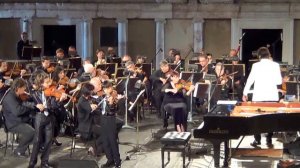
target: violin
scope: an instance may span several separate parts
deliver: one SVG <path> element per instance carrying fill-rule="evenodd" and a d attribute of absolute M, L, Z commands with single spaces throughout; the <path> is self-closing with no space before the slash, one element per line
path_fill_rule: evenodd
<path fill-rule="evenodd" d="M 57 90 L 56 85 L 51 85 L 50 87 L 44 90 L 45 96 L 50 97 L 55 97 L 56 99 L 60 99 L 63 93 L 65 93 L 65 90 L 63 89 L 58 89 Z"/>
<path fill-rule="evenodd" d="M 19 95 L 19 97 L 22 101 L 26 101 L 29 100 L 30 96 L 30 94 L 26 92 L 24 92 L 24 93 Z"/>
<path fill-rule="evenodd" d="M 192 82 L 187 82 L 181 79 L 178 83 L 175 84 L 175 88 L 179 90 L 184 89 L 188 91 L 189 91 L 192 85 Z"/>
<path fill-rule="evenodd" d="M 55 67 L 53 66 L 51 66 L 47 68 L 47 73 L 53 73 L 55 69 Z"/>
<path fill-rule="evenodd" d="M 69 78 L 66 76 L 64 77 L 57 82 L 59 83 L 57 84 L 62 85 L 66 86 L 69 82 Z"/>

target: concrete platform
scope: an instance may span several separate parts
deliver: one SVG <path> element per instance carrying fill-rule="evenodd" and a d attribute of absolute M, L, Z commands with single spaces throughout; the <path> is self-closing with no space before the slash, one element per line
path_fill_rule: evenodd
<path fill-rule="evenodd" d="M 119 133 L 120 145 L 119 145 L 123 168 L 161 168 L 161 153 L 160 149 L 161 147 L 160 138 L 165 134 L 165 130 L 162 130 L 162 124 L 161 119 L 158 119 L 155 114 L 146 114 L 146 118 L 141 121 L 138 135 L 136 130 L 124 129 Z M 86 160 L 95 160 L 99 166 L 107 161 L 104 155 L 97 157 L 92 157 L 87 155 L 87 149 L 76 149 L 76 150 L 72 158 L 68 157 L 70 153 L 69 149 L 71 144 L 71 138 L 62 136 L 58 138 L 63 144 L 61 147 L 53 146 L 51 154 L 50 163 L 57 167 L 60 161 L 65 159 Z M 205 168 L 214 167 L 212 156 L 211 144 L 203 140 L 193 138 L 190 140 L 192 149 L 192 156 L 191 161 L 188 167 L 191 168 Z M 261 168 L 275 168 L 279 159 L 275 158 L 261 157 L 244 157 L 240 158 L 232 158 L 230 167 Z M 4 157 L 4 150 L 3 147 L 0 151 L 0 168 L 26 168 L 30 159 L 22 159 L 12 156 L 12 151 L 9 149 L 6 157 Z M 165 168 L 182 168 L 182 158 L 180 153 L 171 152 L 171 158 L 170 162 Z M 131 150 L 137 147 L 137 142 L 141 148 L 141 152 L 129 155 L 126 152 Z M 5 135 L 2 128 L 0 130 L 0 139 L 1 143 L 4 143 Z M 189 125 L 189 129 L 198 127 L 201 122 L 197 122 Z M 250 143 L 253 139 L 251 137 L 245 139 L 243 143 L 246 145 Z M 173 130 L 173 125 L 169 123 L 169 131 Z M 136 123 L 129 123 L 133 126 L 136 126 Z M 201 120 L 201 118 L 196 116 L 196 119 Z M 125 159 L 129 157 L 130 161 Z M 40 166 L 38 162 L 37 167 Z"/>

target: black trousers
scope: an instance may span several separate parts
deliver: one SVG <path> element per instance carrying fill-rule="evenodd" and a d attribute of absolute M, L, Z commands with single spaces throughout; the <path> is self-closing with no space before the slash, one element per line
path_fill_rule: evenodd
<path fill-rule="evenodd" d="M 36 130 L 34 139 L 33 143 L 33 147 L 32 152 L 30 159 L 30 163 L 31 165 L 35 165 L 37 163 L 37 159 L 40 148 L 40 145 L 43 144 L 44 146 L 44 150 L 41 156 L 41 163 L 47 163 L 49 159 L 50 151 L 52 142 L 53 134 L 53 116 L 51 115 L 46 116 L 42 113 L 37 113 L 35 119 L 35 130 Z"/>
<path fill-rule="evenodd" d="M 19 145 L 15 150 L 17 152 L 24 153 L 29 145 L 31 144 L 34 138 L 35 130 L 30 125 L 26 123 L 23 123 L 9 129 L 10 132 L 20 134 Z"/>
<path fill-rule="evenodd" d="M 101 134 L 104 152 L 107 158 L 108 162 L 113 162 L 117 165 L 120 165 L 121 159 L 120 161 L 119 147 L 117 141 L 117 130 L 116 117 L 114 116 L 108 116 L 104 115 L 102 116 L 101 125 L 102 132 Z"/>

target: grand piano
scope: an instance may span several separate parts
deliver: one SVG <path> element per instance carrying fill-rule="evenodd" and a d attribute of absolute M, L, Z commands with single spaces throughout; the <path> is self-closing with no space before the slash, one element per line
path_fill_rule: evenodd
<path fill-rule="evenodd" d="M 210 141 L 213 145 L 214 154 L 213 158 L 214 158 L 215 167 L 220 167 L 220 144 L 224 141 L 225 152 L 224 163 L 224 167 L 227 167 L 229 159 L 228 158 L 229 153 L 228 142 L 231 139 L 237 139 L 241 136 L 251 135 L 263 133 L 274 132 L 296 131 L 300 131 L 300 103 L 290 102 L 281 103 L 269 102 L 246 102 L 235 105 L 237 106 L 222 105 L 218 105 L 207 114 L 204 116 L 202 124 L 198 128 L 193 131 L 194 138 L 202 138 Z"/>

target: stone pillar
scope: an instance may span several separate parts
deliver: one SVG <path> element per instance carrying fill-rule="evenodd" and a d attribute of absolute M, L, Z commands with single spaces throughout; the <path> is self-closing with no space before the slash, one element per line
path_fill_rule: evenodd
<path fill-rule="evenodd" d="M 164 59 L 164 52 L 165 54 L 164 49 L 165 49 L 164 46 L 165 42 L 164 31 L 164 26 L 166 22 L 166 20 L 164 19 L 155 19 L 156 25 L 156 52 L 157 54 L 155 60 L 156 60 L 155 69 L 159 69 L 160 67 L 159 65 L 160 61 Z"/>
<path fill-rule="evenodd" d="M 82 55 L 81 53 L 82 57 L 83 60 L 89 57 L 92 57 L 92 19 L 84 19 L 82 22 Z"/>
<path fill-rule="evenodd" d="M 32 40 L 32 20 L 29 18 L 21 18 L 21 32 L 27 32 L 28 34 L 28 39 L 31 40 Z"/>
<path fill-rule="evenodd" d="M 128 36 L 128 20 L 124 18 L 120 19 L 117 19 L 116 21 L 118 25 L 118 56 L 121 57 L 126 54 L 128 54 L 127 48 Z"/>
<path fill-rule="evenodd" d="M 194 20 L 193 18 L 193 24 L 194 34 L 193 39 L 194 37 L 194 51 L 195 53 L 199 53 L 203 48 L 204 47 L 203 42 L 203 30 L 204 32 L 203 28 L 204 20 L 199 18 L 195 18 Z"/>

